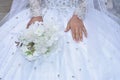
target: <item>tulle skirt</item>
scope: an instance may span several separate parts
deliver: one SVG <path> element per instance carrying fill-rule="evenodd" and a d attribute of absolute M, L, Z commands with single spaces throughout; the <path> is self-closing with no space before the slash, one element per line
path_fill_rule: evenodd
<path fill-rule="evenodd" d="M 0 28 L 0 79 L 3 80 L 119 80 L 120 68 L 120 53 L 119 55 L 120 47 L 119 43 L 120 41 L 120 36 L 119 38 L 120 30 L 120 26 L 113 20 L 103 13 L 96 10 L 91 9 L 86 15 L 86 17 L 83 22 L 88 32 L 88 38 L 84 38 L 83 42 L 77 43 L 73 40 L 71 36 L 71 32 L 65 33 L 64 31 L 67 25 L 67 23 L 71 17 L 74 9 L 67 9 L 62 10 L 54 9 L 47 9 L 43 11 L 44 15 L 43 20 L 46 24 L 49 23 L 56 23 L 60 28 L 61 33 L 63 33 L 62 40 L 62 44 L 58 47 L 62 50 L 57 52 L 59 53 L 52 54 L 48 57 L 40 60 L 33 61 L 29 61 L 24 58 L 17 49 L 15 42 L 17 40 L 18 32 L 24 29 L 25 29 L 26 26 L 31 17 L 30 10 L 28 9 L 21 12 L 12 18 L 3 25 Z"/>

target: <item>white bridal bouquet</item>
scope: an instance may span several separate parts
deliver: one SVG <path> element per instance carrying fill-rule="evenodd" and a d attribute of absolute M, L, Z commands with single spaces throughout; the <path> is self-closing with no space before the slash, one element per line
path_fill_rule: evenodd
<path fill-rule="evenodd" d="M 25 57 L 27 59 L 31 61 L 31 60 L 35 60 L 42 56 L 50 54 L 57 49 L 59 38 L 59 31 L 57 27 L 58 26 L 53 25 L 53 24 L 48 26 L 41 22 L 36 22 L 30 26 L 29 29 L 26 29 L 22 31 L 18 37 L 19 46 L 18 48 Z"/>

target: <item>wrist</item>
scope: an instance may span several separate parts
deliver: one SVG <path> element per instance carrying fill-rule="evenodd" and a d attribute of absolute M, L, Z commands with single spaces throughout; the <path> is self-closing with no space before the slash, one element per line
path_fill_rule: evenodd
<path fill-rule="evenodd" d="M 72 18 L 81 20 L 81 21 L 83 20 L 79 18 L 77 14 L 76 16 L 75 13 L 72 17 Z"/>
<path fill-rule="evenodd" d="M 78 18 L 77 15 L 74 14 L 72 17 L 74 18 Z"/>
<path fill-rule="evenodd" d="M 34 16 L 31 18 L 42 18 L 42 16 Z"/>

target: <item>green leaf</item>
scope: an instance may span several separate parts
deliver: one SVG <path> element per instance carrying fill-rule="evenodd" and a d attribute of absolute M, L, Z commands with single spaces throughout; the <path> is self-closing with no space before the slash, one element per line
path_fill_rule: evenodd
<path fill-rule="evenodd" d="M 24 52 L 28 54 L 26 55 L 32 55 L 34 54 L 30 51 L 28 51 Z"/>

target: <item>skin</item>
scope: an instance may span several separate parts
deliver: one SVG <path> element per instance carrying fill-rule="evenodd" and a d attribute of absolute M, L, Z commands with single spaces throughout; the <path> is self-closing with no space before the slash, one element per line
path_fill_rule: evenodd
<path fill-rule="evenodd" d="M 82 42 L 83 40 L 83 38 L 84 34 L 87 39 L 87 31 L 84 25 L 82 20 L 77 17 L 77 15 L 73 15 L 71 19 L 69 21 L 65 30 L 65 32 L 71 31 L 72 37 L 74 41 L 78 42 Z M 36 17 L 32 17 L 30 21 L 28 23 L 27 27 L 28 29 L 30 25 L 36 21 L 43 22 L 43 20 L 42 16 L 38 16 Z"/>

